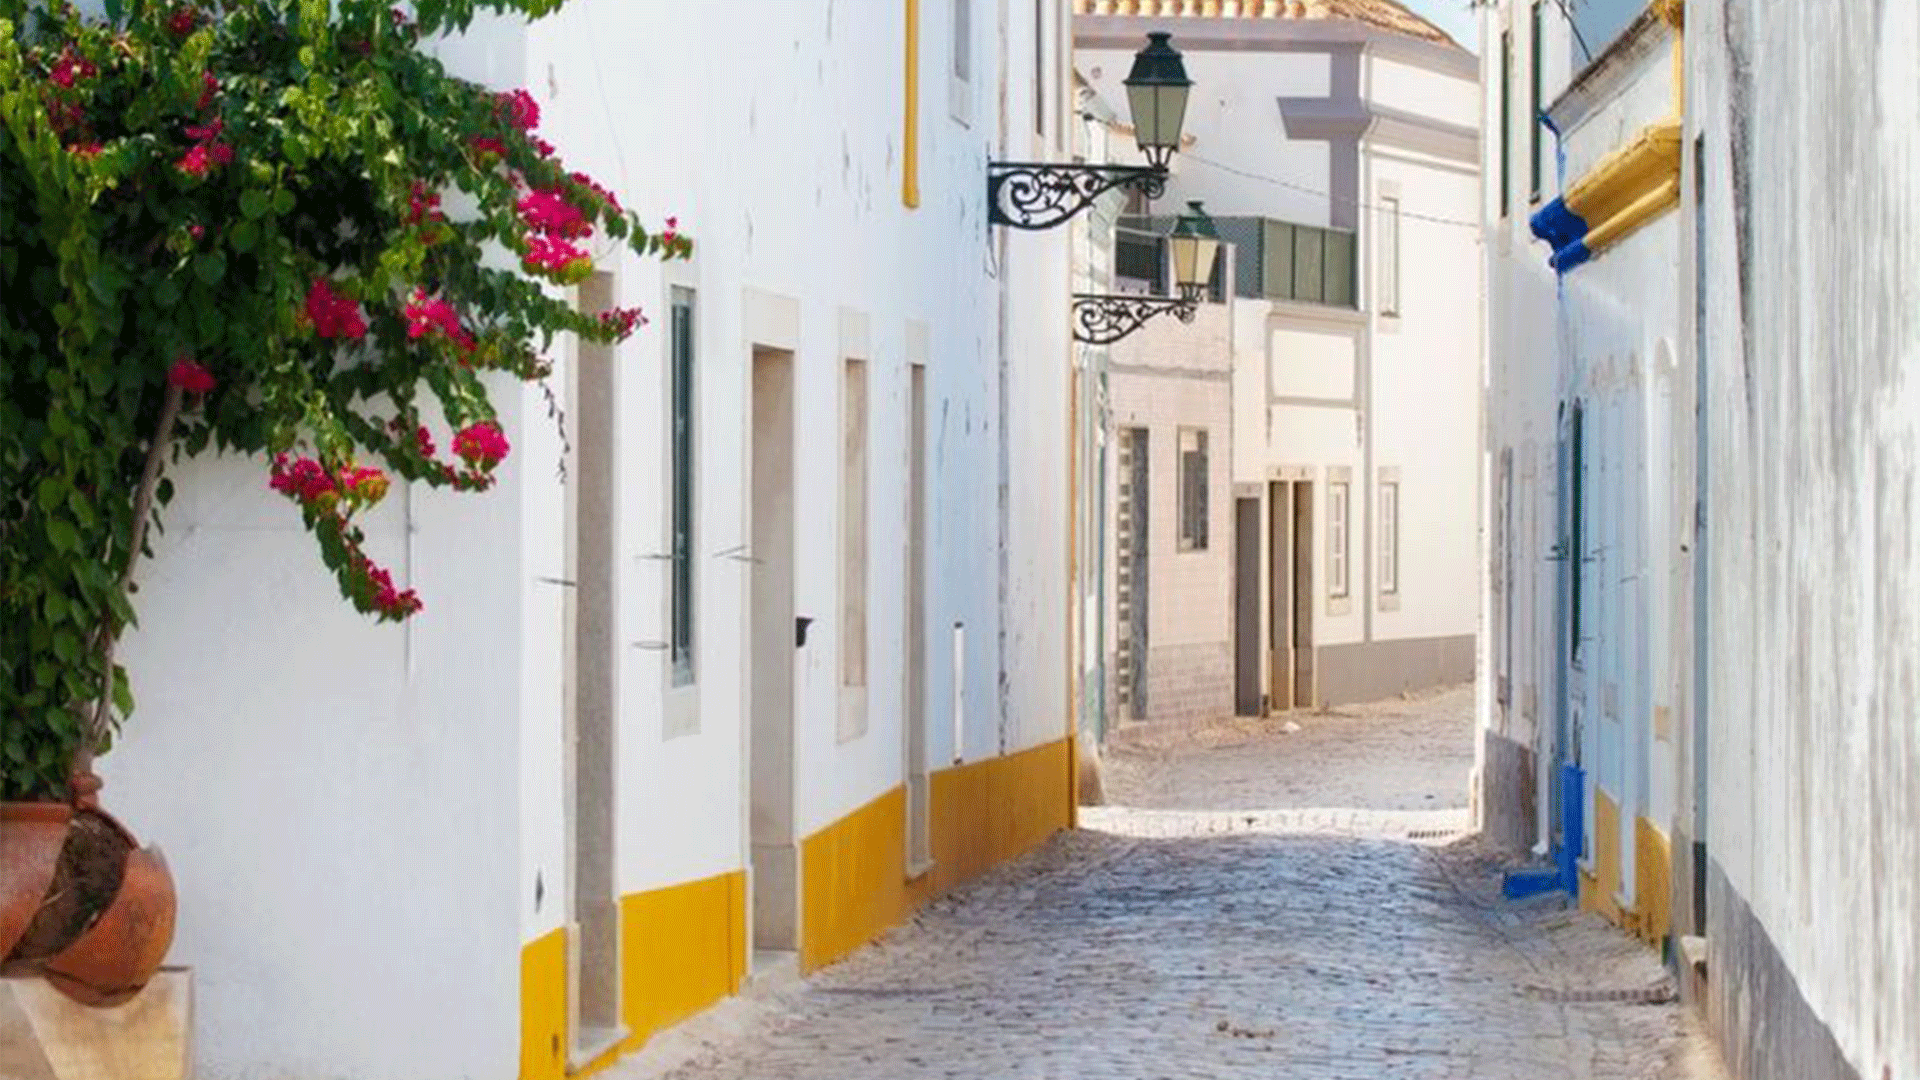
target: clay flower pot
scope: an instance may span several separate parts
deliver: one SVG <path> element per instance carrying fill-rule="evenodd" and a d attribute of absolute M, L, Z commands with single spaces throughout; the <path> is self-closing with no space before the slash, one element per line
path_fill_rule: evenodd
<path fill-rule="evenodd" d="M 0 964 L 7 959 L 37 913 L 52 882 L 65 839 L 72 808 L 62 803 L 26 803 L 0 802 Z"/>
<path fill-rule="evenodd" d="M 130 831 L 93 805 L 92 792 L 85 788 L 79 808 L 58 804 L 0 804 L 0 921 L 0 959 L 10 971 L 42 974 L 58 991 L 87 1006 L 109 1006 L 124 1002 L 139 992 L 158 970 L 172 941 L 177 895 L 164 859 L 156 848 L 140 849 Z"/>

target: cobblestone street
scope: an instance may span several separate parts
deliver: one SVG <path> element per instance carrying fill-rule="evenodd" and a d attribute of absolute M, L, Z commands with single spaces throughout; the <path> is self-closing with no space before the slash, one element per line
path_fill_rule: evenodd
<path fill-rule="evenodd" d="M 1567 912 L 1551 898 L 1516 907 L 1498 898 L 1498 864 L 1476 838 L 1463 837 L 1472 691 L 1459 689 L 1420 700 L 1296 718 L 1297 732 L 1278 722 L 1239 721 L 1116 740 L 1108 765 L 1107 806 L 1083 810 L 1082 829 L 922 910 L 909 924 L 812 980 L 758 988 L 660 1039 L 610 1075 L 701 1080 L 983 1078 L 1431 1078 L 1646 1080 L 1714 1075 L 1654 956 L 1590 916 Z"/>

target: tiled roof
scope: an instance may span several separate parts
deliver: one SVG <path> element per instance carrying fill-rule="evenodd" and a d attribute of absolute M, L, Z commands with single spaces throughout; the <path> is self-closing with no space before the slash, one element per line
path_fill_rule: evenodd
<path fill-rule="evenodd" d="M 1172 18 L 1350 20 L 1425 41 L 1458 46 L 1448 34 L 1394 0 L 1072 0 L 1073 13 L 1079 15 Z"/>

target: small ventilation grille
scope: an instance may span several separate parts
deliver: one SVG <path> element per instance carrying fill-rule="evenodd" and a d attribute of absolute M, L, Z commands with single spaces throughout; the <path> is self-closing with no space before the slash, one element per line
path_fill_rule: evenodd
<path fill-rule="evenodd" d="M 1526 995 L 1536 1000 L 1568 1004 L 1617 1004 L 1654 1005 L 1671 1003 L 1677 1000 L 1677 990 L 1670 981 L 1662 980 L 1651 985 L 1637 988 L 1550 988 L 1531 986 L 1525 988 Z"/>

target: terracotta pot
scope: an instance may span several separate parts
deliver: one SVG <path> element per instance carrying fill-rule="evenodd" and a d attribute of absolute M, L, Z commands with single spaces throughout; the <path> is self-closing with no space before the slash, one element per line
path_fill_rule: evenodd
<path fill-rule="evenodd" d="M 0 963 L 4 962 L 39 910 L 50 887 L 66 836 L 72 807 L 59 803 L 7 803 L 0 803 Z"/>
<path fill-rule="evenodd" d="M 172 942 L 176 910 L 176 890 L 166 863 L 157 847 L 130 851 L 119 890 L 110 906 L 70 946 L 43 962 L 41 969 L 50 984 L 72 999 L 88 1006 L 108 1006 L 122 1003 L 137 994 L 157 972 Z"/>

